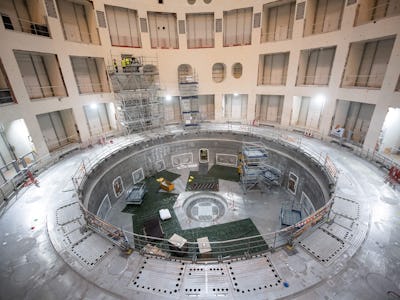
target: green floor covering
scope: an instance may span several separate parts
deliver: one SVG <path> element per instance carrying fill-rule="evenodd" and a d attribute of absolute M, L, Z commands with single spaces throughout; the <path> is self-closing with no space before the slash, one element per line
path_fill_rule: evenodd
<path fill-rule="evenodd" d="M 213 165 L 208 172 L 208 176 L 224 180 L 239 182 L 240 178 L 237 168 L 233 167 L 224 166 L 218 165 Z"/>
<path fill-rule="evenodd" d="M 210 241 L 222 241 L 246 237 L 255 236 L 260 234 L 253 222 L 249 218 L 233 222 L 202 228 L 198 228 L 183 230 L 174 212 L 173 206 L 178 195 L 171 193 L 159 192 L 159 184 L 156 179 L 162 177 L 170 181 L 172 181 L 180 176 L 180 175 L 167 171 L 162 171 L 149 178 L 144 179 L 148 190 L 141 205 L 127 205 L 122 212 L 128 213 L 132 214 L 133 227 L 134 233 L 143 234 L 143 223 L 148 220 L 155 217 L 159 218 L 159 209 L 168 208 L 172 216 L 170 220 L 160 221 L 164 234 L 166 240 L 176 233 L 184 237 L 189 241 L 194 242 L 200 237 L 208 237 Z M 265 242 L 261 237 L 257 237 L 240 245 L 236 242 L 229 244 L 226 243 L 219 247 L 214 246 L 212 254 L 214 257 L 223 256 L 230 256 L 241 255 L 245 251 L 252 253 L 266 250 L 267 246 Z M 196 178 L 194 182 L 206 183 L 219 181 L 214 177 L 200 175 L 196 172 L 189 173 Z M 148 241 L 136 242 L 135 247 L 140 250 Z M 164 249 L 168 249 L 168 243 L 164 242 L 159 247 Z M 192 247 L 189 251 L 196 252 L 198 247 Z"/>

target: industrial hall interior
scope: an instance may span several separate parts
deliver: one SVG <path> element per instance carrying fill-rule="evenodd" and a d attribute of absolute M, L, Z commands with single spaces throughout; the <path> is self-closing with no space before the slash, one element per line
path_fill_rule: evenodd
<path fill-rule="evenodd" d="M 103 300 L 126 299 L 240 299 L 355 300 L 400 299 L 400 0 L 0 0 L 0 299 Z"/>

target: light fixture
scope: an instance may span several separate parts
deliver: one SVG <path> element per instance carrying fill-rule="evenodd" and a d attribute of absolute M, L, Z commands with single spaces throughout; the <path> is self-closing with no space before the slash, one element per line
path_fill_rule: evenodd
<path fill-rule="evenodd" d="M 96 103 L 92 103 L 90 106 L 91 109 L 97 109 L 97 104 Z"/>
<path fill-rule="evenodd" d="M 322 94 L 318 94 L 317 96 L 316 94 L 315 100 L 318 104 L 323 105 L 325 102 L 325 96 Z"/>
<path fill-rule="evenodd" d="M 238 93 L 235 93 L 233 94 L 235 97 L 239 95 Z"/>
<path fill-rule="evenodd" d="M 121 107 L 119 106 L 117 106 L 117 110 L 120 111 L 121 109 Z"/>
<path fill-rule="evenodd" d="M 168 101 L 171 101 L 172 100 L 172 96 L 170 95 L 166 95 L 165 99 Z"/>

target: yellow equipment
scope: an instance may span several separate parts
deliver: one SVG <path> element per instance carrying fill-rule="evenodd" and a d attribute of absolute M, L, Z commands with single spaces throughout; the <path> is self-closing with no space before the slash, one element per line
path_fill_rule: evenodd
<path fill-rule="evenodd" d="M 167 192 L 172 192 L 170 191 L 174 190 L 174 184 L 171 182 L 165 179 L 164 180 L 160 182 L 160 188 L 166 191 Z"/>

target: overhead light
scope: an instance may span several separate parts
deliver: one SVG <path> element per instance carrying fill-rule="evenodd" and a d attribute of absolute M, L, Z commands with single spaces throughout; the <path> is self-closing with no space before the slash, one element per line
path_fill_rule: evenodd
<path fill-rule="evenodd" d="M 97 108 L 97 104 L 96 103 L 92 103 L 90 106 L 91 109 L 96 109 Z"/>
<path fill-rule="evenodd" d="M 121 107 L 119 106 L 117 106 L 117 110 L 120 111 L 121 109 Z"/>
<path fill-rule="evenodd" d="M 172 96 L 170 95 L 166 95 L 165 99 L 168 101 L 171 101 L 172 100 Z"/>
<path fill-rule="evenodd" d="M 235 96 L 236 96 L 240 95 L 237 93 L 232 94 Z"/>
<path fill-rule="evenodd" d="M 325 103 L 325 96 L 321 94 L 318 94 L 315 98 L 315 99 L 317 102 L 317 103 L 321 105 Z"/>

